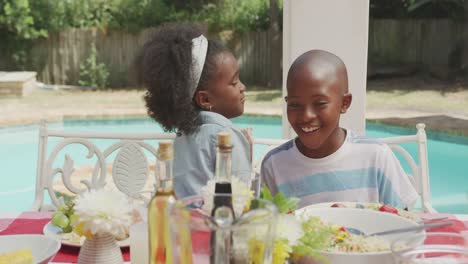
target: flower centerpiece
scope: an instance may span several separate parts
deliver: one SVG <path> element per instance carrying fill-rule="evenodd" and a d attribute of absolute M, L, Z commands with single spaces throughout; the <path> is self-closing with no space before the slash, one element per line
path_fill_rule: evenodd
<path fill-rule="evenodd" d="M 86 192 L 77 197 L 74 202 L 74 215 L 71 224 L 77 234 L 85 236 L 88 239 L 92 239 L 97 236 L 102 235 L 109 234 L 118 240 L 122 240 L 128 237 L 128 229 L 132 222 L 132 206 L 127 196 L 123 193 L 101 189 Z"/>
<path fill-rule="evenodd" d="M 103 189 L 97 189 L 82 193 L 72 200 L 61 206 L 52 214 L 52 224 L 61 227 L 64 234 L 61 238 L 82 244 L 78 259 L 78 263 L 82 263 L 93 264 L 93 263 L 110 264 L 123 263 L 122 253 L 115 240 L 122 240 L 128 237 L 128 231 L 134 217 L 132 204 L 126 195 L 122 193 Z M 80 241 L 82 237 L 85 241 Z"/>

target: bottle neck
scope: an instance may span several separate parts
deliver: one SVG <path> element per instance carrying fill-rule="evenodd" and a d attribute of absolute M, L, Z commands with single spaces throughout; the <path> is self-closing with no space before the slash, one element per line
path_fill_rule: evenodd
<path fill-rule="evenodd" d="M 232 146 L 224 147 L 226 146 L 218 146 L 216 158 L 215 181 L 218 183 L 222 182 L 226 182 L 230 183 L 231 181 L 232 167 Z"/>
<path fill-rule="evenodd" d="M 156 163 L 157 183 L 157 192 L 165 192 L 163 193 L 172 192 L 173 190 L 173 161 L 174 160 L 171 159 L 167 160 L 158 160 Z"/>

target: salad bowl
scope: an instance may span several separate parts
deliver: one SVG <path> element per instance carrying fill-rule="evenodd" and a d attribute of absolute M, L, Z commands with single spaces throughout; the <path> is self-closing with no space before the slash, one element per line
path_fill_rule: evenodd
<path fill-rule="evenodd" d="M 355 228 L 363 231 L 369 233 L 381 232 L 399 228 L 414 227 L 418 225 L 416 222 L 401 216 L 395 214 L 383 213 L 371 210 L 365 210 L 353 208 L 323 208 L 310 206 L 296 210 L 295 215 L 302 220 L 310 219 L 312 217 L 318 217 L 322 222 L 336 226 L 337 229 L 344 228 Z M 396 240 L 414 233 L 403 233 L 367 238 L 353 237 L 355 245 L 345 249 L 341 246 L 321 250 L 321 255 L 331 263 L 336 264 L 393 264 L 393 259 L 390 247 L 391 243 Z M 307 264 L 321 264 L 326 262 L 315 259 L 307 258 L 302 258 L 298 263 Z M 425 234 L 424 231 L 418 231 L 417 234 Z"/>

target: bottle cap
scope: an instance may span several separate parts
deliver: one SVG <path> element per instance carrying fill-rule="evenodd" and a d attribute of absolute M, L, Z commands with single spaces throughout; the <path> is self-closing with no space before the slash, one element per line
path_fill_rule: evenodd
<path fill-rule="evenodd" d="M 173 158 L 173 142 L 171 141 L 160 141 L 159 143 L 159 147 L 157 152 L 157 156 L 158 160 L 172 160 Z"/>
<path fill-rule="evenodd" d="M 222 146 L 231 147 L 231 136 L 229 132 L 219 132 L 218 135 L 218 146 Z"/>

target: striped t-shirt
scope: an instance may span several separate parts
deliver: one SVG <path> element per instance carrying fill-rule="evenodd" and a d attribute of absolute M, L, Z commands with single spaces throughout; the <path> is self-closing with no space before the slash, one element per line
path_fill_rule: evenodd
<path fill-rule="evenodd" d="M 348 130 L 346 138 L 342 146 L 334 153 L 324 158 L 314 159 L 305 156 L 298 150 L 294 139 L 287 142 L 270 151 L 265 157 L 262 163 L 261 170 L 262 180 L 274 194 L 280 191 L 287 197 L 296 197 L 300 198 L 299 208 L 316 203 L 341 201 L 358 202 L 379 202 L 401 208 L 410 207 L 416 202 L 418 195 L 395 155 L 389 147 L 377 139 L 359 136 Z"/>

